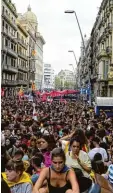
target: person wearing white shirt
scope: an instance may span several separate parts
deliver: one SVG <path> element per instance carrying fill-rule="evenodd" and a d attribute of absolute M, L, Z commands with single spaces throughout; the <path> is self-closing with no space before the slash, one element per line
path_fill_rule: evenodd
<path fill-rule="evenodd" d="M 92 140 L 94 147 L 92 150 L 90 150 L 88 154 L 91 160 L 93 160 L 94 157 L 96 153 L 100 153 L 102 156 L 103 163 L 104 162 L 108 160 L 108 158 L 107 153 L 105 149 L 100 147 L 99 145 L 100 141 L 101 140 L 97 137 L 93 138 L 93 142 Z"/>

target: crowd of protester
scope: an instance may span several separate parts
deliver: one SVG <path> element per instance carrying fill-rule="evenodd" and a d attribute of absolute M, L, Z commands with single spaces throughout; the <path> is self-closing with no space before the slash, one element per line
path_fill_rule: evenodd
<path fill-rule="evenodd" d="M 1 162 L 2 180 L 1 184 L 2 188 L 2 193 L 4 193 L 3 189 L 5 189 L 5 193 L 11 192 L 12 193 L 34 193 L 76 193 L 88 191 L 91 186 L 96 180 L 96 174 L 102 177 L 102 179 L 107 181 L 113 189 L 113 117 L 108 118 L 103 110 L 98 117 L 96 115 L 93 107 L 90 107 L 80 101 L 67 101 L 66 103 L 58 101 L 46 102 L 39 102 L 35 101 L 35 106 L 26 99 L 20 99 L 11 97 L 7 98 L 1 98 Z M 32 114 L 35 107 L 35 115 Z M 90 187 L 83 187 L 88 185 Z"/>

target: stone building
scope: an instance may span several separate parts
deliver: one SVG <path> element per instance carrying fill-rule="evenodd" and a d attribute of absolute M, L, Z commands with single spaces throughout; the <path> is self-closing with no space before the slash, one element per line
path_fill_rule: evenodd
<path fill-rule="evenodd" d="M 3 0 L 2 0 L 1 7 L 1 75 L 2 73 L 1 80 L 1 87 L 4 88 L 6 97 L 7 96 L 11 95 L 15 95 L 16 93 L 17 80 L 18 68 L 18 63 L 17 44 L 17 32 L 18 28 L 17 27 L 16 20 L 18 16 L 17 13 L 16 8 L 12 2 L 11 1 Z"/>

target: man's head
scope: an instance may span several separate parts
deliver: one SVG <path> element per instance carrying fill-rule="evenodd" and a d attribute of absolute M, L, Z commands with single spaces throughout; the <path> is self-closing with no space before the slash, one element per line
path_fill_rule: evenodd
<path fill-rule="evenodd" d="M 94 146 L 99 145 L 100 141 L 99 137 L 94 137 L 92 140 Z"/>
<path fill-rule="evenodd" d="M 14 161 L 21 160 L 22 160 L 22 159 L 24 155 L 23 151 L 21 150 L 17 150 L 14 155 L 13 159 Z"/>

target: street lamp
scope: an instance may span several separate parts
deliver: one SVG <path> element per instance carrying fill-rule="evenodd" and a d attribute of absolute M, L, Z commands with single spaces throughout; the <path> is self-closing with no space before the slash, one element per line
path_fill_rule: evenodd
<path fill-rule="evenodd" d="M 73 53 L 76 63 L 76 66 L 78 62 L 77 61 L 75 53 L 73 50 L 69 50 L 68 52 Z"/>
<path fill-rule="evenodd" d="M 85 45 L 83 36 L 81 28 L 79 22 L 77 15 L 75 10 L 67 10 L 63 13 L 72 14 L 74 13 L 75 15 L 78 26 L 80 33 L 81 37 L 84 50 L 85 57 L 87 61 L 88 64 L 88 59 L 87 58 Z M 90 74 L 89 69 L 88 67 L 88 71 L 89 83 L 90 88 L 91 87 L 90 80 Z M 91 105 L 91 92 L 89 95 L 89 105 Z"/>
<path fill-rule="evenodd" d="M 69 66 L 72 66 L 73 70 L 74 80 L 73 78 L 74 82 L 75 83 L 77 83 L 76 76 L 76 69 L 75 69 L 73 64 L 69 64 Z M 76 86 L 76 84 L 74 86 L 74 90 Z"/>
<path fill-rule="evenodd" d="M 85 45 L 83 36 L 81 28 L 79 22 L 76 12 L 77 11 L 71 10 L 67 10 L 63 13 L 73 14 L 74 12 L 78 26 L 80 33 L 83 45 L 83 46 L 85 50 Z"/>
<path fill-rule="evenodd" d="M 75 69 L 73 65 L 74 64 L 69 64 L 69 66 L 72 66 L 73 70 L 74 74 L 75 73 Z"/>

